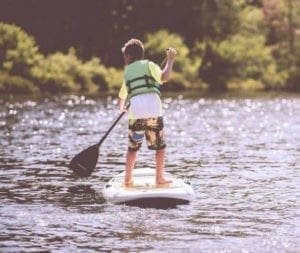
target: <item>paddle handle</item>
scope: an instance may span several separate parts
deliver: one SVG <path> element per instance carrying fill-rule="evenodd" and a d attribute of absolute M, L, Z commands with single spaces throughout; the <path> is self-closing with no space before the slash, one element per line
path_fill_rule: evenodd
<path fill-rule="evenodd" d="M 111 131 L 112 131 L 115 126 L 123 116 L 126 112 L 126 111 L 123 111 L 113 123 L 111 127 L 109 129 L 97 144 L 98 146 L 99 147 L 107 137 Z M 130 107 L 130 105 L 129 103 L 126 107 L 126 110 Z"/>

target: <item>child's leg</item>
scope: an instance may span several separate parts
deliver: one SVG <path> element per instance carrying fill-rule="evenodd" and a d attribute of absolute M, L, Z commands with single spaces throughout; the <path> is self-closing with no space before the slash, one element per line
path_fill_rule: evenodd
<path fill-rule="evenodd" d="M 136 160 L 137 155 L 137 151 L 129 151 L 127 152 L 126 161 L 125 179 L 124 183 L 126 187 L 132 184 L 132 173 Z"/>
<path fill-rule="evenodd" d="M 146 135 L 148 146 L 149 149 L 156 150 L 156 184 L 161 184 L 170 183 L 171 181 L 172 180 L 167 180 L 163 177 L 163 173 L 165 164 L 165 147 L 166 147 L 164 135 L 164 129 L 163 118 L 161 117 L 157 117 L 155 118 L 151 118 L 147 119 L 147 128 L 145 133 Z"/>
<path fill-rule="evenodd" d="M 129 127 L 128 138 L 129 142 L 128 147 L 128 151 L 126 157 L 126 163 L 125 178 L 124 182 L 125 186 L 133 185 L 132 184 L 132 172 L 135 165 L 136 160 L 137 156 L 137 152 L 141 146 L 143 141 L 144 135 L 144 120 L 142 119 L 139 119 L 135 120 L 129 120 Z"/>
<path fill-rule="evenodd" d="M 168 180 L 163 177 L 163 174 L 165 162 L 165 149 L 158 149 L 160 150 L 156 150 L 156 184 L 163 184 L 172 182 L 172 180 Z"/>

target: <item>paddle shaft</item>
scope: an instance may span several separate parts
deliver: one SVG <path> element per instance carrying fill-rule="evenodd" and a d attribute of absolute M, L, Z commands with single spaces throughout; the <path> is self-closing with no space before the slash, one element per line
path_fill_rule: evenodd
<path fill-rule="evenodd" d="M 111 127 L 109 129 L 97 144 L 98 148 L 100 146 L 107 137 L 111 131 L 112 131 L 115 126 L 123 116 L 126 112 L 127 111 L 123 111 L 113 123 Z M 126 109 L 128 109 L 130 105 L 129 103 L 126 107 Z"/>
<path fill-rule="evenodd" d="M 167 59 L 167 57 L 165 57 L 160 66 L 160 68 L 163 68 L 163 66 Z"/>

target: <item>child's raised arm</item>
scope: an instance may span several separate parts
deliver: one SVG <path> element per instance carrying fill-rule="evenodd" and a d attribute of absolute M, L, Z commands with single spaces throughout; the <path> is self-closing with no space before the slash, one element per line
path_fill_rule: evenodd
<path fill-rule="evenodd" d="M 173 65 L 177 51 L 173 48 L 169 48 L 167 51 L 167 61 L 165 67 L 162 72 L 161 82 L 167 82 L 169 79 L 172 71 Z"/>

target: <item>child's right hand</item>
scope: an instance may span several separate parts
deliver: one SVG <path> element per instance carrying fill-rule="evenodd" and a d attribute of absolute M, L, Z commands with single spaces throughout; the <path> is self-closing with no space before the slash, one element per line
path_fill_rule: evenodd
<path fill-rule="evenodd" d="M 177 53 L 176 49 L 175 49 L 171 47 L 167 49 L 167 58 L 170 60 L 174 60 L 176 55 L 177 55 Z"/>

